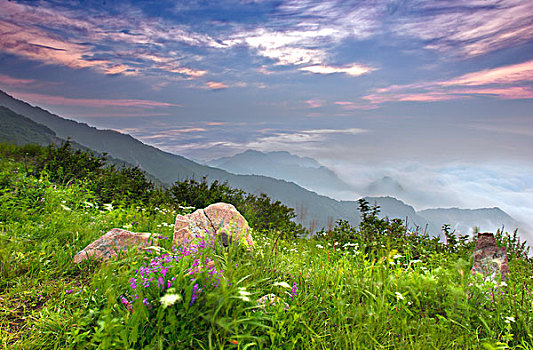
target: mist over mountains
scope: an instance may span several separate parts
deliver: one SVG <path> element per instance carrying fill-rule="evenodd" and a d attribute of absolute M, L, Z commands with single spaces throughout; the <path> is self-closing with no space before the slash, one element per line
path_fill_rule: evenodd
<path fill-rule="evenodd" d="M 223 169 L 234 174 L 253 175 L 262 175 L 295 183 L 307 189 L 329 197 L 336 198 L 347 193 L 353 197 L 354 196 L 355 188 L 343 181 L 331 170 L 310 157 L 300 157 L 285 151 L 269 152 L 265 153 L 254 150 L 247 150 L 230 157 L 225 157 L 209 161 L 207 165 Z"/>
<path fill-rule="evenodd" d="M 43 144 L 58 143 L 69 138 L 82 146 L 100 153 L 107 153 L 112 157 L 142 169 L 163 183 L 169 184 L 179 180 L 192 179 L 200 180 L 205 176 L 209 182 L 217 180 L 228 183 L 232 186 L 254 194 L 263 193 L 295 209 L 297 220 L 305 226 L 317 229 L 330 226 L 338 219 L 344 219 L 355 225 L 360 222 L 356 199 L 362 194 L 370 204 L 380 205 L 381 216 L 406 220 L 410 228 L 438 235 L 443 224 L 449 224 L 459 232 L 466 233 L 474 226 L 482 226 L 482 230 L 494 230 L 504 225 L 509 231 L 522 225 L 499 208 L 465 209 L 430 209 L 417 212 L 413 207 L 394 197 L 407 192 L 403 185 L 392 178 L 386 176 L 360 188 L 347 184 L 332 171 L 311 158 L 300 157 L 286 152 L 271 152 L 265 153 L 247 150 L 234 156 L 216 159 L 203 166 L 184 157 L 166 152 L 145 144 L 129 135 L 110 130 L 100 130 L 85 124 L 63 118 L 13 98 L 0 90 L 0 122 L 2 127 L 0 142 L 26 143 L 33 142 Z M 338 193 L 353 193 L 354 200 L 346 201 L 332 199 L 324 194 L 334 197 Z"/>

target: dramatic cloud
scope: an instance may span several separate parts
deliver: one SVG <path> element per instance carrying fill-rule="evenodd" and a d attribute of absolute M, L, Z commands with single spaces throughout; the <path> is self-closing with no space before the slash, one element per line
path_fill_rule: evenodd
<path fill-rule="evenodd" d="M 441 51 L 447 54 L 469 57 L 477 56 L 507 47 L 519 45 L 533 38 L 533 22 L 530 17 L 533 12 L 533 2 L 526 0 L 489 0 L 485 1 L 471 0 L 451 0 L 445 1 L 437 0 L 404 2 L 403 8 L 399 5 L 398 12 L 399 17 L 395 22 L 394 31 L 398 33 L 417 37 L 426 41 L 426 48 Z"/>
<path fill-rule="evenodd" d="M 469 73 L 449 80 L 401 85 L 393 85 L 386 88 L 376 89 L 376 93 L 364 96 L 365 99 L 374 104 L 378 104 L 386 102 L 401 102 L 410 101 L 423 102 L 440 101 L 469 98 L 473 96 L 491 96 L 502 99 L 529 99 L 533 98 L 533 90 L 528 84 L 533 81 L 533 61 L 527 61 L 522 63 L 511 65 Z"/>
<path fill-rule="evenodd" d="M 324 72 L 328 69 L 344 69 L 326 65 L 332 59 L 331 51 L 344 40 L 349 38 L 364 39 L 369 37 L 376 32 L 379 24 L 378 15 L 386 6 L 373 3 L 346 4 L 335 1 L 287 1 L 280 5 L 275 13 L 269 14 L 271 20 L 263 26 L 249 30 L 246 26 L 222 42 L 229 47 L 246 45 L 259 55 L 275 61 L 275 65 L 312 65 L 305 70 L 317 73 L 330 74 L 334 71 Z M 354 66 L 346 71 L 338 71 L 356 76 L 360 74 L 357 67 L 364 67 L 364 65 Z M 262 71 L 268 74 L 268 70 L 261 66 Z"/>
<path fill-rule="evenodd" d="M 438 85 L 443 86 L 475 86 L 493 84 L 511 84 L 527 82 L 533 82 L 533 60 L 521 63 L 492 69 L 487 69 L 480 71 L 466 74 L 451 80 L 439 82 Z"/>
<path fill-rule="evenodd" d="M 184 45 L 203 47 L 221 47 L 218 43 L 207 35 L 191 32 L 187 27 L 163 22 L 158 19 L 147 17 L 136 11 L 125 8 L 121 8 L 126 14 L 120 17 L 112 16 L 104 12 L 96 12 L 92 9 L 76 9 L 54 6 L 45 2 L 23 4 L 4 0 L 0 0 L 0 51 L 22 56 L 49 64 L 58 64 L 73 68 L 84 68 L 91 67 L 110 75 L 118 74 L 131 75 L 156 69 L 196 79 L 206 74 L 205 70 L 183 66 L 184 57 L 172 49 Z"/>

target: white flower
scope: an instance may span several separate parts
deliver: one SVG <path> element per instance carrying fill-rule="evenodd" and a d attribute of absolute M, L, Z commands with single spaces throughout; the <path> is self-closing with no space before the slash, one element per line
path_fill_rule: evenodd
<path fill-rule="evenodd" d="M 322 245 L 318 244 L 317 243 L 316 247 L 322 249 L 324 248 Z"/>
<path fill-rule="evenodd" d="M 404 298 L 404 297 L 401 293 L 397 292 L 395 292 L 397 298 L 403 300 Z"/>
<path fill-rule="evenodd" d="M 250 300 L 249 296 L 252 294 L 245 290 L 245 288 L 241 287 L 240 289 L 239 287 L 238 294 L 239 294 L 238 298 L 244 301 L 249 302 Z"/>
<path fill-rule="evenodd" d="M 182 299 L 181 295 L 177 294 L 166 294 L 160 298 L 160 302 L 164 309 L 165 308 L 166 308 L 173 305 L 175 303 L 182 300 Z"/>
<path fill-rule="evenodd" d="M 291 289 L 291 287 L 287 282 L 281 281 L 283 282 L 277 282 L 272 285 L 275 286 L 279 286 L 287 289 Z"/>
<path fill-rule="evenodd" d="M 103 205 L 105 210 L 112 211 L 113 209 L 113 207 L 111 203 L 104 203 Z"/>
<path fill-rule="evenodd" d="M 515 318 L 511 316 L 507 316 L 505 322 L 509 324 L 509 323 L 513 322 L 513 323 L 515 322 Z"/>
<path fill-rule="evenodd" d="M 60 204 L 61 207 L 66 211 L 71 211 L 71 208 L 70 208 L 63 204 Z"/>

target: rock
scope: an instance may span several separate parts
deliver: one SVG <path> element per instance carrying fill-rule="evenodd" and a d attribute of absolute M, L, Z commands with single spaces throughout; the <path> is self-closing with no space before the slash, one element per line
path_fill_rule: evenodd
<path fill-rule="evenodd" d="M 498 282 L 504 281 L 509 271 L 507 255 L 505 247 L 498 247 L 494 236 L 492 233 L 484 232 L 486 233 L 478 233 L 478 237 L 475 249 L 473 254 L 474 258 L 474 263 L 472 269 L 473 274 L 478 273 L 482 274 L 485 280 L 487 279 Z M 496 278 L 501 275 L 501 280 L 499 281 Z"/>
<path fill-rule="evenodd" d="M 147 247 L 151 240 L 150 238 L 156 238 L 150 233 L 137 233 L 117 228 L 113 228 L 74 256 L 73 262 L 77 264 L 85 260 L 89 257 L 93 257 L 99 260 L 107 260 L 117 255 L 118 252 L 123 251 L 128 251 L 129 248 L 134 246 L 143 247 Z"/>
<path fill-rule="evenodd" d="M 190 214 L 184 215 L 177 215 L 174 229 L 173 246 L 181 245 L 191 240 L 197 236 L 203 236 L 207 232 L 213 234 L 220 235 L 224 245 L 227 246 L 234 241 L 245 243 L 248 247 L 252 247 L 254 243 L 249 232 L 249 226 L 246 220 L 237 210 L 233 205 L 225 203 L 215 203 L 203 209 L 199 209 Z"/>

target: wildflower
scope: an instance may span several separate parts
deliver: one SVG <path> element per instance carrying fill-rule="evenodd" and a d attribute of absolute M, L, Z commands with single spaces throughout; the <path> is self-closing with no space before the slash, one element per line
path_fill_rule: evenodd
<path fill-rule="evenodd" d="M 165 309 L 170 306 L 171 306 L 177 302 L 182 300 L 182 299 L 181 295 L 177 294 L 166 294 L 160 298 L 160 302 L 164 309 L 165 307 Z"/>
<path fill-rule="evenodd" d="M 113 207 L 111 203 L 104 203 L 103 205 L 105 210 L 110 211 L 114 210 L 113 209 Z"/>
<path fill-rule="evenodd" d="M 122 304 L 125 306 L 128 311 L 132 312 L 133 310 L 131 303 L 127 298 L 122 295 L 120 296 Z"/>
<path fill-rule="evenodd" d="M 197 283 L 193 286 L 193 289 L 191 297 L 190 305 L 192 305 L 198 297 L 197 292 L 201 290 L 200 289 Z"/>
<path fill-rule="evenodd" d="M 66 291 L 67 294 L 71 294 L 73 291 L 73 289 L 71 288 L 67 290 Z"/>
<path fill-rule="evenodd" d="M 297 284 L 295 281 L 294 284 L 291 290 L 290 297 L 292 301 L 296 295 L 297 288 Z"/>
<path fill-rule="evenodd" d="M 395 292 L 395 294 L 398 300 L 399 299 L 404 300 L 404 296 L 400 293 L 399 292 Z"/>
<path fill-rule="evenodd" d="M 515 318 L 511 316 L 508 316 L 504 319 L 507 319 L 504 321 L 508 324 L 510 324 L 512 322 L 514 323 L 515 322 Z"/>
<path fill-rule="evenodd" d="M 316 247 L 320 249 L 323 249 L 324 247 L 322 245 L 318 244 L 316 244 Z"/>
<path fill-rule="evenodd" d="M 276 282 L 272 285 L 274 286 L 278 286 L 283 287 L 287 289 L 291 288 L 291 286 L 287 283 L 283 281 L 284 282 Z"/>
<path fill-rule="evenodd" d="M 243 287 L 240 287 L 238 291 L 239 296 L 237 297 L 244 301 L 249 302 L 250 300 L 248 296 L 252 295 Z"/>

